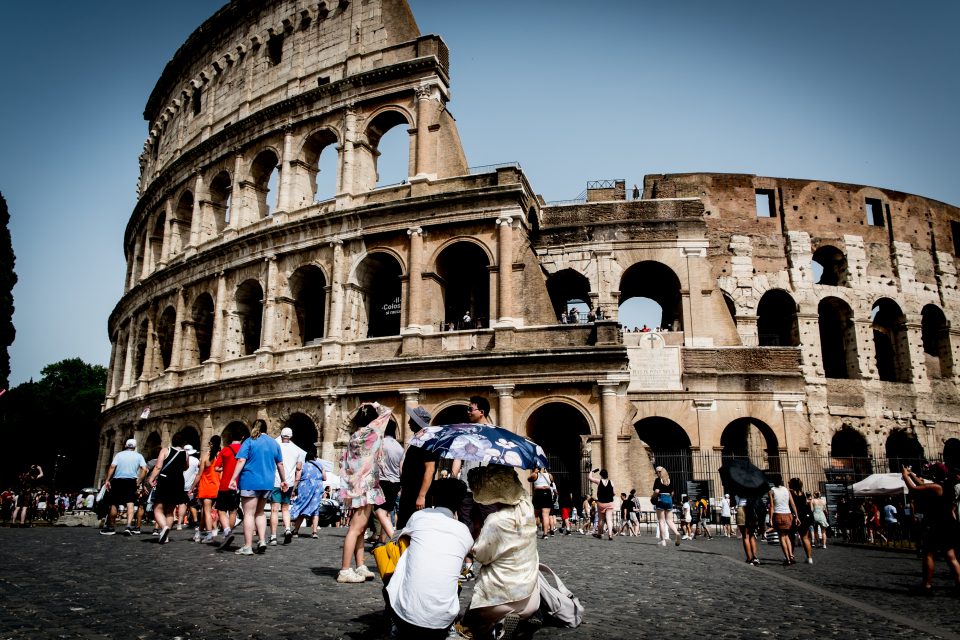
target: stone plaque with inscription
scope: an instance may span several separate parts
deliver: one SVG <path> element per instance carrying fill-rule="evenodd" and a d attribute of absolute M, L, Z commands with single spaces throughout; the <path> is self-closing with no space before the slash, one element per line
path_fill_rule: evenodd
<path fill-rule="evenodd" d="M 670 347 L 666 346 L 662 337 L 655 333 L 643 334 L 639 346 L 628 347 L 628 356 L 630 367 L 630 380 L 628 391 L 669 390 L 682 390 L 681 379 L 680 347 Z"/>

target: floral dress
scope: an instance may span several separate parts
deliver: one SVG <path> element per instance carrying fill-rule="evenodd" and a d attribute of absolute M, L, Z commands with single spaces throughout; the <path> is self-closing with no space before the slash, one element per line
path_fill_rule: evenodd
<path fill-rule="evenodd" d="M 378 465 L 382 455 L 383 431 L 391 416 L 391 410 L 384 407 L 378 407 L 380 415 L 366 426 L 359 429 L 352 434 L 345 449 L 341 465 L 341 484 L 339 492 L 345 508 L 350 509 L 382 504 L 386 499 L 380 487 Z"/>

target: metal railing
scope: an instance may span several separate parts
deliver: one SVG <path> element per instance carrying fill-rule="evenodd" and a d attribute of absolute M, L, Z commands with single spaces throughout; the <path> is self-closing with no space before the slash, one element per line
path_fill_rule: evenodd
<path fill-rule="evenodd" d="M 518 170 L 522 170 L 519 162 L 506 162 L 508 163 L 503 163 L 475 166 L 477 167 L 468 167 L 468 175 L 476 175 L 488 173 L 492 173 L 502 168 L 513 168 Z"/>

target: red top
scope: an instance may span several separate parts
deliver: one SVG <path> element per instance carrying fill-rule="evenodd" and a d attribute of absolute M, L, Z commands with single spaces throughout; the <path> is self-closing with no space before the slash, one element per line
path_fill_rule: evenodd
<path fill-rule="evenodd" d="M 239 450 L 241 445 L 238 443 L 233 443 L 221 449 L 214 462 L 214 467 L 222 467 L 220 478 L 220 491 L 228 491 L 230 482 L 233 476 L 236 465 L 236 455 Z"/>

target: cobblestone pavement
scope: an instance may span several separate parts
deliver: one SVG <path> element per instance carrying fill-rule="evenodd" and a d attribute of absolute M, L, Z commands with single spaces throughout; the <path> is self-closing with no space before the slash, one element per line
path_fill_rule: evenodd
<path fill-rule="evenodd" d="M 240 557 L 191 542 L 187 531 L 172 533 L 171 543 L 161 547 L 153 537 L 100 536 L 95 528 L 0 529 L 0 639 L 57 638 L 322 638 L 380 638 L 384 632 L 379 579 L 360 585 L 336 584 L 343 529 L 323 529 L 319 541 L 301 537 L 288 546 L 270 547 L 264 556 Z M 838 546 L 815 551 L 815 563 L 781 567 L 779 548 L 761 544 L 761 567 L 744 564 L 738 540 L 721 538 L 657 547 L 652 536 L 601 540 L 574 534 L 540 541 L 541 560 L 554 568 L 585 606 L 584 624 L 576 629 L 543 628 L 535 637 L 572 639 L 661 637 L 682 638 L 960 638 L 957 622 L 960 605 L 944 567 L 938 567 L 935 598 L 921 598 L 909 592 L 918 581 L 920 562 L 914 554 Z M 461 601 L 467 604 L 472 583 L 467 583 Z"/>

